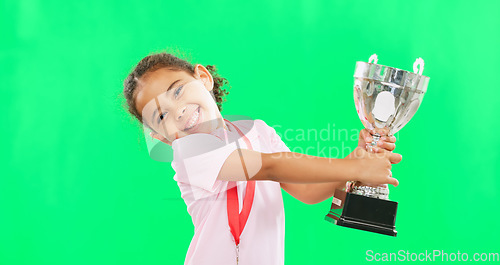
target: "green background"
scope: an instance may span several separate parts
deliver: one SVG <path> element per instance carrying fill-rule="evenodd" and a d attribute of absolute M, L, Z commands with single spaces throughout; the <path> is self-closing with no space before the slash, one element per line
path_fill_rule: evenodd
<path fill-rule="evenodd" d="M 500 56 L 500 2 L 496 1 L 214 1 L 24 1 L 0 1 L 1 154 L 0 201 L 0 264 L 182 264 L 193 233 L 193 227 L 169 164 L 150 159 L 140 126 L 125 111 L 121 94 L 123 80 L 135 64 L 146 55 L 169 48 L 181 49 L 192 63 L 213 64 L 232 85 L 222 115 L 243 115 L 263 120 L 283 136 L 286 130 L 321 129 L 333 124 L 336 129 L 359 130 L 362 126 L 354 108 L 352 90 L 355 61 L 368 61 L 370 54 L 378 53 L 379 63 L 409 70 L 417 57 L 423 57 L 426 63 L 424 74 L 430 77 L 428 91 L 414 119 L 398 134 L 397 151 L 403 155 L 403 161 L 393 167 L 393 173 L 400 181 L 400 186 L 391 190 L 391 199 L 399 202 L 396 238 L 334 226 L 324 220 L 332 200 L 309 206 L 283 192 L 286 221 L 285 264 L 367 263 L 365 251 L 383 252 L 439 250 L 451 253 L 500 252 L 499 203 L 499 107 L 498 79 Z M 356 146 L 350 135 L 347 139 L 322 141 L 320 145 L 341 148 Z M 282 138 L 292 151 L 316 145 L 316 141 L 302 141 Z"/>

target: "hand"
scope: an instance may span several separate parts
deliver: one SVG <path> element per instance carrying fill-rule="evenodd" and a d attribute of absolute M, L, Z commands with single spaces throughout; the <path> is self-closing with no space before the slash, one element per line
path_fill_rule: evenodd
<path fill-rule="evenodd" d="M 371 153 L 365 150 L 365 148 L 358 147 L 345 159 L 352 159 L 356 160 L 357 172 L 355 179 L 356 180 L 369 185 L 391 184 L 395 186 L 399 185 L 398 179 L 392 178 L 392 171 L 391 173 L 392 164 L 396 164 L 400 162 L 402 158 L 400 154 L 398 154 L 383 150 L 377 153 Z"/>
<path fill-rule="evenodd" d="M 379 153 L 390 152 L 394 151 L 396 146 L 395 147 L 396 137 L 394 136 L 382 136 L 377 143 L 377 146 L 371 148 L 374 153 Z M 360 134 L 358 143 L 358 147 L 362 148 L 366 150 L 366 143 L 370 144 L 373 140 L 373 136 L 371 134 L 367 129 L 360 130 Z M 391 161 L 392 164 L 396 164 L 402 161 L 402 157 L 400 154 L 396 154 Z"/>
<path fill-rule="evenodd" d="M 375 153 L 379 153 L 384 151 L 390 151 L 388 152 L 394 151 L 395 147 L 396 137 L 394 136 L 382 136 L 375 147 L 372 147 L 372 149 Z M 365 148 L 366 150 L 366 143 L 370 144 L 373 140 L 373 136 L 371 134 L 367 129 L 364 129 L 360 131 L 358 143 L 358 147 Z"/>

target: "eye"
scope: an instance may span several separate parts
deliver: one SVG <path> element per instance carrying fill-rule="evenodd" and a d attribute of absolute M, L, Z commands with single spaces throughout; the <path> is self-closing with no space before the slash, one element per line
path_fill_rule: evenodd
<path fill-rule="evenodd" d="M 160 114 L 157 120 L 158 125 L 165 117 L 166 117 L 167 113 L 168 112 L 164 112 Z"/>
<path fill-rule="evenodd" d="M 177 98 L 177 97 L 181 91 L 183 87 L 184 86 L 181 86 L 175 90 L 174 96 Z"/>

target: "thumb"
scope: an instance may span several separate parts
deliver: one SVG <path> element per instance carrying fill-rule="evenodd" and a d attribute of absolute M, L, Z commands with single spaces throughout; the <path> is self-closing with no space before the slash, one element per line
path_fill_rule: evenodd
<path fill-rule="evenodd" d="M 389 159 L 391 163 L 392 164 L 396 164 L 400 162 L 401 162 L 402 158 L 402 155 L 397 153 L 389 153 L 390 155 L 389 154 Z"/>

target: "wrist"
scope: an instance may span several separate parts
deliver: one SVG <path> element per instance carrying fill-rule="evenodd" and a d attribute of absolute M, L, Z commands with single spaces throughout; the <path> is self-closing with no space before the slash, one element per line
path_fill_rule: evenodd
<path fill-rule="evenodd" d="M 344 168 L 344 173 L 345 171 L 344 181 L 362 181 L 361 177 L 362 159 L 343 158 Z"/>

